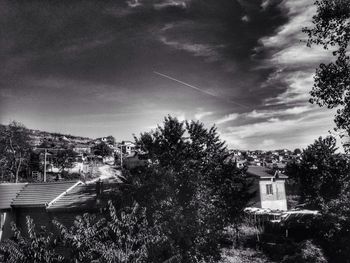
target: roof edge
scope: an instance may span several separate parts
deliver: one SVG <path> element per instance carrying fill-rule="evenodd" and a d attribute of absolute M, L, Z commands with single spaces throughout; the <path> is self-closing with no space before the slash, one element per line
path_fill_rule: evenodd
<path fill-rule="evenodd" d="M 77 181 L 76 183 L 60 194 L 46 205 L 47 209 L 48 208 L 54 203 L 58 200 L 64 195 L 66 194 L 77 186 L 77 185 L 82 184 L 82 181 Z"/>

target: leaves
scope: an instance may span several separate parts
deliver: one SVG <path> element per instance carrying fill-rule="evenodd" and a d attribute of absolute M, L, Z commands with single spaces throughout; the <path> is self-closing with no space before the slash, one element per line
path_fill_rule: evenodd
<path fill-rule="evenodd" d="M 325 49 L 332 48 L 332 54 L 335 58 L 335 62 L 327 64 L 322 63 L 316 70 L 315 80 L 313 88 L 311 92 L 311 97 L 310 102 L 318 104 L 320 106 L 325 106 L 329 108 L 338 108 L 335 118 L 335 122 L 338 129 L 345 130 L 350 136 L 350 62 L 348 45 L 350 40 L 350 2 L 347 0 L 320 0 L 315 2 L 317 8 L 317 12 L 313 19 L 313 28 L 304 28 L 303 30 L 308 36 L 307 46 L 318 45 L 322 45 Z"/>
<path fill-rule="evenodd" d="M 137 145 L 147 156 L 150 161 L 148 166 L 132 170 L 128 179 L 133 187 L 133 198 L 143 206 L 147 207 L 147 217 L 152 225 L 159 224 L 162 231 L 173 245 L 172 255 L 176 256 L 180 252 L 182 262 L 198 262 L 202 260 L 210 262 L 219 259 L 220 240 L 224 227 L 228 224 L 236 221 L 249 198 L 247 194 L 248 182 L 243 176 L 243 172 L 237 169 L 233 163 L 227 162 L 229 154 L 224 144 L 220 139 L 214 126 L 207 130 L 201 122 L 181 122 L 169 115 L 164 121 L 163 125 L 158 127 L 155 131 L 141 134 L 140 138 L 135 138 Z"/>
<path fill-rule="evenodd" d="M 287 175 L 299 182 L 302 200 L 307 203 L 311 207 L 320 208 L 321 204 L 337 197 L 341 190 L 343 183 L 349 180 L 350 166 L 346 158 L 345 158 L 337 152 L 336 141 L 334 137 L 331 136 L 324 138 L 321 137 L 305 149 L 301 155 L 302 159 L 300 163 L 291 163 L 287 165 Z"/>

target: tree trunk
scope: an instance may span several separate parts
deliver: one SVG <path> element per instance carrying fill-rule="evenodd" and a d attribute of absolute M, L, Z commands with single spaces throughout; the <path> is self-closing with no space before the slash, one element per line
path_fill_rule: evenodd
<path fill-rule="evenodd" d="M 19 171 L 21 166 L 22 160 L 22 159 L 20 154 L 19 163 L 16 170 L 16 175 L 15 182 L 18 183 Z"/>

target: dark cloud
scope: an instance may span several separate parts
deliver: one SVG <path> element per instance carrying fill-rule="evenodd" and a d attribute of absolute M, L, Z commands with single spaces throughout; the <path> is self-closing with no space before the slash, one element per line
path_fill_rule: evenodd
<path fill-rule="evenodd" d="M 228 133 L 227 129 L 234 121 L 241 125 L 248 125 L 261 120 L 241 117 L 254 111 L 281 110 L 300 105 L 294 101 L 286 105 L 285 96 L 291 92 L 290 86 L 296 78 L 294 74 L 302 63 L 289 63 L 293 45 L 289 40 L 295 38 L 296 31 L 290 30 L 290 35 L 281 33 L 281 27 L 286 26 L 290 29 L 290 21 L 301 11 L 281 0 L 250 1 L 246 0 L 147 0 L 89 1 L 0 1 L 0 54 L 3 66 L 0 70 L 1 123 L 12 119 L 23 120 L 27 125 L 45 129 L 66 131 L 91 136 L 111 133 L 120 138 L 130 138 L 131 134 L 153 126 L 169 113 L 180 117 L 193 118 L 207 118 L 207 123 L 221 122 L 223 133 Z M 156 75 L 152 71 L 158 71 L 191 84 L 215 96 L 210 96 Z M 249 109 L 226 102 L 230 100 L 246 105 Z M 80 130 L 78 126 L 85 127 L 87 120 L 92 128 Z M 56 119 L 65 120 L 65 126 L 61 127 Z M 279 46 L 274 41 L 285 44 Z"/>

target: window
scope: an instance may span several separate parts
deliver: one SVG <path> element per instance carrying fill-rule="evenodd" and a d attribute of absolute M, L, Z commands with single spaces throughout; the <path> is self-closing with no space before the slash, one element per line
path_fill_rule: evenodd
<path fill-rule="evenodd" d="M 273 191 L 272 184 L 266 184 L 266 194 L 269 195 L 273 195 Z"/>

